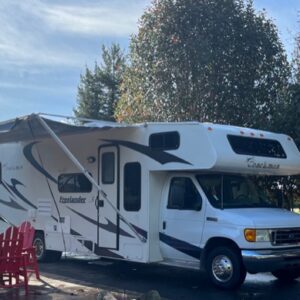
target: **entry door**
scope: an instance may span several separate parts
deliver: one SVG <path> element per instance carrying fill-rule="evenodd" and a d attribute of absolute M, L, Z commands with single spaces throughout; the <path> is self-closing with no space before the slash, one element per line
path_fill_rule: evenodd
<path fill-rule="evenodd" d="M 200 246 L 204 223 L 204 219 L 205 203 L 202 199 L 198 184 L 192 176 L 179 176 L 181 175 L 169 178 L 168 184 L 165 188 L 161 219 L 161 229 L 160 238 L 162 255 L 166 261 L 173 261 L 178 263 L 191 262 L 199 262 L 201 249 Z"/>
<path fill-rule="evenodd" d="M 113 146 L 104 146 L 99 148 L 99 183 L 102 189 L 105 193 L 110 201 L 115 207 L 119 208 L 119 188 L 118 190 L 119 175 L 118 158 L 119 152 L 117 147 Z M 99 194 L 98 197 L 98 246 L 102 248 L 118 249 L 119 229 L 119 219 L 117 214 L 105 199 Z"/>

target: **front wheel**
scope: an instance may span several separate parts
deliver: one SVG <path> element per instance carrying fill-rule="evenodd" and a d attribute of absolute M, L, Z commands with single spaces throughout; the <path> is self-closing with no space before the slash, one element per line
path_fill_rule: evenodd
<path fill-rule="evenodd" d="M 274 276 L 279 280 L 283 282 L 291 282 L 299 277 L 300 277 L 300 268 L 297 268 L 293 269 L 283 269 L 275 271 L 272 272 L 273 276 Z"/>
<path fill-rule="evenodd" d="M 239 253 L 233 247 L 227 247 L 221 246 L 211 250 L 207 257 L 206 270 L 213 284 L 219 288 L 226 289 L 233 289 L 238 287 L 244 282 L 246 275 L 246 271 L 244 266 L 243 266 L 241 257 Z"/>

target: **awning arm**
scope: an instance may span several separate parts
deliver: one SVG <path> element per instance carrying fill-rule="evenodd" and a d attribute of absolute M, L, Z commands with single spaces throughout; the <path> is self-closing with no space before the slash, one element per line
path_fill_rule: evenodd
<path fill-rule="evenodd" d="M 123 216 L 118 208 L 114 206 L 100 186 L 89 173 L 72 153 L 61 140 L 48 125 L 40 116 L 41 115 L 36 115 L 39 121 L 46 131 L 50 134 L 53 139 L 63 151 L 71 160 L 76 166 L 87 178 L 97 189 L 101 195 L 104 199 L 119 216 L 122 221 L 127 224 L 127 225 L 134 233 L 142 243 L 146 243 L 146 239 L 137 232 L 137 231 L 127 219 Z"/>

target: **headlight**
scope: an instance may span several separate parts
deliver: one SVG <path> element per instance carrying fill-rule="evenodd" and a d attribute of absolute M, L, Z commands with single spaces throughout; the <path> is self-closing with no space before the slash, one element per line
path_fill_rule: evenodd
<path fill-rule="evenodd" d="M 249 242 L 270 242 L 270 233 L 268 229 L 245 229 L 244 232 L 245 239 Z"/>

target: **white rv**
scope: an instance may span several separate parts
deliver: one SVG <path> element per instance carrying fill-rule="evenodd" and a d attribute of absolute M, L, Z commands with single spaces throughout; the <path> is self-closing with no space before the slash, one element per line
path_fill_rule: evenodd
<path fill-rule="evenodd" d="M 194 269 L 205 269 L 214 284 L 223 288 L 234 288 L 243 283 L 247 271 L 251 273 L 270 271 L 280 280 L 291 280 L 300 276 L 300 216 L 280 207 L 258 182 L 268 176 L 277 175 L 284 176 L 300 174 L 300 154 L 292 139 L 285 135 L 245 128 L 193 122 L 187 123 L 149 123 L 134 125 L 125 125 L 110 123 L 91 122 L 84 125 L 71 125 L 65 122 L 58 122 L 40 113 L 0 123 L 0 152 L 1 174 L 0 197 L 0 218 L 15 226 L 28 219 L 36 229 L 35 243 L 40 260 L 58 260 L 62 252 L 72 252 L 94 254 L 100 257 L 146 263 L 154 263 Z"/>

